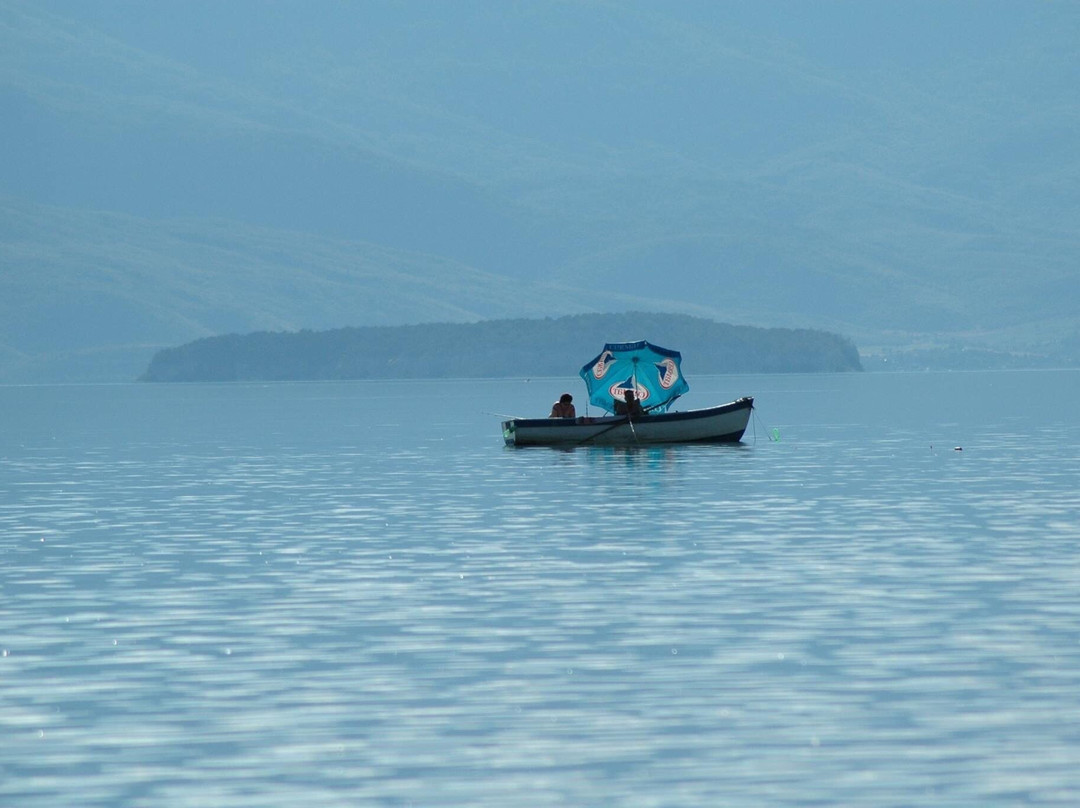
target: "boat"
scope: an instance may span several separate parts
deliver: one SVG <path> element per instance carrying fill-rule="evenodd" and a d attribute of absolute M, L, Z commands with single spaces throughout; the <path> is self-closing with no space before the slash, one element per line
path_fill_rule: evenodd
<path fill-rule="evenodd" d="M 744 397 L 730 403 L 708 408 L 631 417 L 619 415 L 591 418 L 515 418 L 502 422 L 504 442 L 510 446 L 645 445 L 664 443 L 715 443 L 740 441 L 747 427 L 753 406 L 753 397 Z"/>
<path fill-rule="evenodd" d="M 754 399 L 746 396 L 719 406 L 669 413 L 670 405 L 690 388 L 681 371 L 681 353 L 641 340 L 631 342 L 607 343 L 599 354 L 579 370 L 589 392 L 589 402 L 610 414 L 598 417 L 511 418 L 502 422 L 503 439 L 508 446 L 643 445 L 670 443 L 739 442 L 746 429 L 753 409 Z"/>

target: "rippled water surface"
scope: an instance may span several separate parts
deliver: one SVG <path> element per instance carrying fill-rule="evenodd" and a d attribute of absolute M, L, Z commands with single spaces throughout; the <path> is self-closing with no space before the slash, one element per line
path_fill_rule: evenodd
<path fill-rule="evenodd" d="M 693 379 L 688 407 L 756 395 L 758 416 L 741 446 L 555 450 L 504 448 L 496 412 L 542 415 L 569 381 L 268 385 L 6 387 L 0 396 L 0 805 L 27 806 L 617 805 L 621 806 L 1080 805 L 1080 377 L 1077 372 L 1020 373 L 727 377 Z"/>

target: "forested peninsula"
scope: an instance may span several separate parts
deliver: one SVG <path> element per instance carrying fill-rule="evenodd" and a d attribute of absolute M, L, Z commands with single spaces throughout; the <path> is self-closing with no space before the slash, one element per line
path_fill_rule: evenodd
<path fill-rule="evenodd" d="M 495 378 L 571 376 L 607 342 L 645 340 L 683 352 L 683 369 L 689 374 L 861 371 L 858 348 L 846 337 L 819 330 L 752 327 L 726 324 L 691 316 L 650 313 L 578 315 L 544 319 L 505 319 L 466 324 L 437 324 L 341 328 L 327 331 L 267 332 L 209 337 L 157 352 L 141 380 L 156 382 L 193 382 L 453 378 Z"/>

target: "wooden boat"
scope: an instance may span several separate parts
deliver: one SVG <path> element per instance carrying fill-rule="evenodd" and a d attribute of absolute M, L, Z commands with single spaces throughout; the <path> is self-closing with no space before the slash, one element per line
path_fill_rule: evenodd
<path fill-rule="evenodd" d="M 630 419 L 626 415 L 591 418 L 516 418 L 502 422 L 504 441 L 510 446 L 643 445 L 666 443 L 716 442 L 736 442 L 742 439 L 753 408 L 753 397 L 745 397 L 726 404 L 704 409 L 643 415 Z"/>

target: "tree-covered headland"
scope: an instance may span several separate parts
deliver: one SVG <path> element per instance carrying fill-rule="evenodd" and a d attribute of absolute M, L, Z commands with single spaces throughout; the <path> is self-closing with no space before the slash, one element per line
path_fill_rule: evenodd
<path fill-rule="evenodd" d="M 438 324 L 343 328 L 325 331 L 265 332 L 209 337 L 157 352 L 141 380 L 164 382 L 203 381 L 257 381 L 442 378 L 498 378 L 558 376 L 574 373 L 607 342 L 644 339 L 682 352 L 684 369 L 692 374 L 860 371 L 859 352 L 849 339 L 826 331 L 732 325 L 690 316 L 634 312 L 619 314 L 592 314 L 543 319 L 505 319 L 466 324 Z"/>

